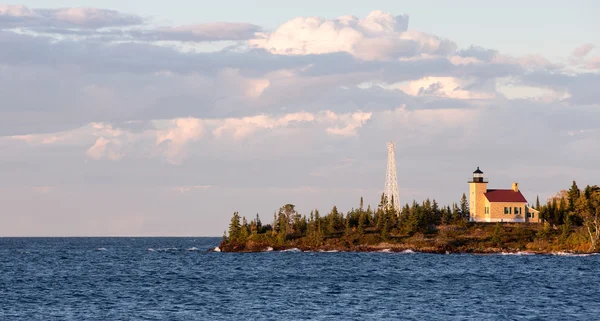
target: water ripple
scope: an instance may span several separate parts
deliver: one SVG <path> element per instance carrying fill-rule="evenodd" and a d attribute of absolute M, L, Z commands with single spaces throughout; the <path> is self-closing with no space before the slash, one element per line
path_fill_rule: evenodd
<path fill-rule="evenodd" d="M 19 239 L 3 238 L 0 244 L 0 320 L 307 320 L 597 320 L 600 309 L 597 299 L 600 295 L 600 256 L 544 255 L 441 255 L 413 253 L 299 253 L 295 251 L 234 254 L 213 252 L 221 238 L 97 238 Z"/>

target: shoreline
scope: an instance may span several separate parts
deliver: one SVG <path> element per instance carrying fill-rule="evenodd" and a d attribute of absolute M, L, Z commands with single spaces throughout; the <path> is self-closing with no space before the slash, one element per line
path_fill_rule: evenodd
<path fill-rule="evenodd" d="M 235 253 L 255 253 L 278 252 L 326 253 L 372 253 L 431 254 L 445 255 L 456 254 L 491 255 L 503 254 L 501 255 L 537 255 L 560 256 L 583 256 L 600 255 L 600 252 L 595 252 L 575 251 L 566 249 L 554 251 L 543 251 L 509 248 L 477 248 L 446 250 L 431 248 L 418 248 L 396 244 L 383 243 L 376 245 L 360 245 L 349 248 L 342 248 L 330 246 L 307 247 L 303 246 L 293 246 L 289 245 L 281 246 L 269 246 L 262 248 L 247 249 L 231 248 L 230 244 L 225 244 L 221 243 L 219 246 L 212 250 L 212 252 Z"/>

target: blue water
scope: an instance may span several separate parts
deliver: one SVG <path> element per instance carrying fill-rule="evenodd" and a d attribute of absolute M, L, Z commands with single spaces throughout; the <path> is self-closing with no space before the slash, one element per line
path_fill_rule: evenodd
<path fill-rule="evenodd" d="M 583 257 L 550 256 L 450 255 L 384 253 L 311 253 L 275 252 L 248 254 L 206 252 L 218 244 L 220 238 L 0 238 L 0 320 L 319 320 L 600 320 L 600 255 Z"/>

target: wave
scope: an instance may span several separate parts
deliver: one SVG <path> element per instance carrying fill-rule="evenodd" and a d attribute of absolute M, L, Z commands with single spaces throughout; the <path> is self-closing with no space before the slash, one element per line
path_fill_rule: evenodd
<path fill-rule="evenodd" d="M 587 257 L 589 256 L 598 255 L 598 253 L 576 253 L 564 252 L 560 251 L 562 252 L 554 252 L 550 253 L 551 255 L 558 256 L 577 257 Z"/>
<path fill-rule="evenodd" d="M 187 251 L 199 251 L 199 249 L 195 247 L 190 247 L 192 248 L 188 248 Z"/>
<path fill-rule="evenodd" d="M 535 253 L 530 252 L 526 252 L 520 251 L 518 252 L 501 252 L 500 255 L 515 256 L 528 256 L 535 255 Z"/>
<path fill-rule="evenodd" d="M 400 252 L 398 253 L 405 254 L 416 254 L 416 252 L 412 250 L 408 249 Z"/>
<path fill-rule="evenodd" d="M 182 249 L 176 248 L 155 248 L 157 249 L 152 248 L 148 248 L 148 251 L 151 252 L 172 252 L 179 251 Z"/>
<path fill-rule="evenodd" d="M 273 248 L 269 246 L 270 247 L 268 247 L 263 251 L 266 252 L 270 252 L 274 250 Z"/>
<path fill-rule="evenodd" d="M 98 248 L 97 247 L 96 251 L 107 251 L 107 249 L 102 247 Z"/>
<path fill-rule="evenodd" d="M 219 247 L 215 247 L 213 251 L 216 252 L 221 252 L 221 249 Z"/>
<path fill-rule="evenodd" d="M 296 248 L 292 248 L 290 249 L 283 250 L 280 252 L 292 252 L 294 253 L 299 252 L 303 252 L 300 249 Z"/>
<path fill-rule="evenodd" d="M 390 253 L 391 251 L 391 249 L 383 249 L 377 252 L 386 253 Z"/>
<path fill-rule="evenodd" d="M 319 252 L 328 253 L 337 253 L 340 251 L 336 250 L 319 250 Z"/>

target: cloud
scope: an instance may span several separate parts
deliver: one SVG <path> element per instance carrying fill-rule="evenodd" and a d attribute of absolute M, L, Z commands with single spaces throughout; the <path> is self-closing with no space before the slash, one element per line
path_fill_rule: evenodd
<path fill-rule="evenodd" d="M 192 118 L 181 118 L 168 121 L 166 129 L 160 130 L 156 133 L 156 144 L 163 152 L 168 162 L 175 164 L 180 164 L 187 155 L 186 146 L 189 142 L 200 139 L 204 131 L 204 127 L 201 120 Z"/>
<path fill-rule="evenodd" d="M 43 28 L 74 28 L 86 28 L 93 29 L 111 27 L 120 27 L 144 24 L 144 19 L 135 15 L 121 13 L 113 10 L 90 8 L 82 8 L 38 9 L 31 9 L 25 6 L 5 5 L 0 5 L 0 28 Z"/>
<path fill-rule="evenodd" d="M 131 30 L 125 34 L 137 40 L 150 41 L 223 41 L 228 40 L 232 41 L 241 40 L 246 40 L 254 38 L 256 33 L 262 29 L 256 25 L 245 23 L 213 22 L 209 23 L 171 27 L 164 27 L 147 30 Z"/>
<path fill-rule="evenodd" d="M 590 69 L 600 69 L 600 56 L 596 56 L 591 58 L 587 61 L 587 67 Z"/>
<path fill-rule="evenodd" d="M 458 200 L 464 189 L 465 176 L 480 164 L 499 189 L 518 178 L 529 196 L 557 190 L 573 179 L 587 183 L 600 178 L 597 168 L 600 109 L 598 59 L 591 52 L 558 60 L 539 55 L 512 55 L 476 46 L 460 49 L 449 39 L 408 28 L 408 16 L 374 12 L 363 18 L 345 17 L 334 19 L 303 17 L 292 19 L 270 32 L 252 24 L 219 22 L 158 27 L 144 18 L 129 20 L 125 16 L 89 11 L 42 9 L 1 6 L 0 48 L 0 69 L 0 199 L 10 213 L 17 210 L 39 227 L 40 211 L 54 215 L 42 225 L 74 220 L 77 232 L 101 233 L 103 228 L 123 233 L 165 234 L 193 221 L 193 226 L 208 226 L 202 233 L 211 234 L 215 227 L 224 226 L 231 211 L 264 215 L 288 202 L 323 209 L 338 205 L 349 210 L 364 195 L 368 203 L 377 204 L 385 175 L 386 141 L 395 141 L 402 201 L 418 197 L 436 197 L 442 204 Z M 109 221 L 119 222 L 119 214 L 144 223 L 117 230 Z M 42 198 L 31 186 L 60 186 L 60 192 Z M 174 224 L 163 217 L 166 211 L 179 215 Z M 21 231 L 33 231 L 30 224 L 23 224 Z M 218 44 L 196 44 L 201 41 L 223 41 Z M 204 205 L 198 216 L 198 204 Z M 105 213 L 116 213 L 107 219 Z"/>
<path fill-rule="evenodd" d="M 408 15 L 395 16 L 379 11 L 373 11 L 363 19 L 351 16 L 345 16 L 332 20 L 314 17 L 303 18 L 299 17 L 285 23 L 272 33 L 263 33 L 261 38 L 250 40 L 249 45 L 255 48 L 262 48 L 272 53 L 284 55 L 299 55 L 322 54 L 341 52 L 347 52 L 362 60 L 384 60 L 420 54 L 446 54 L 454 51 L 457 47 L 454 43 L 437 37 L 413 30 L 408 30 Z"/>
<path fill-rule="evenodd" d="M 572 54 L 574 57 L 581 58 L 585 57 L 587 54 L 595 48 L 595 45 L 594 45 L 590 43 L 586 43 L 575 49 Z"/>
<path fill-rule="evenodd" d="M 457 99 L 492 99 L 496 96 L 494 91 L 477 90 L 477 88 L 471 89 L 474 82 L 474 80 L 463 79 L 451 77 L 425 77 L 420 79 L 397 85 L 403 91 L 409 95 L 418 96 L 428 96 L 445 97 Z"/>
<path fill-rule="evenodd" d="M 199 190 L 201 191 L 205 191 L 212 187 L 209 185 L 196 185 L 194 186 L 180 186 L 172 188 L 175 192 L 176 191 L 181 194 L 185 194 L 190 192 Z"/>

